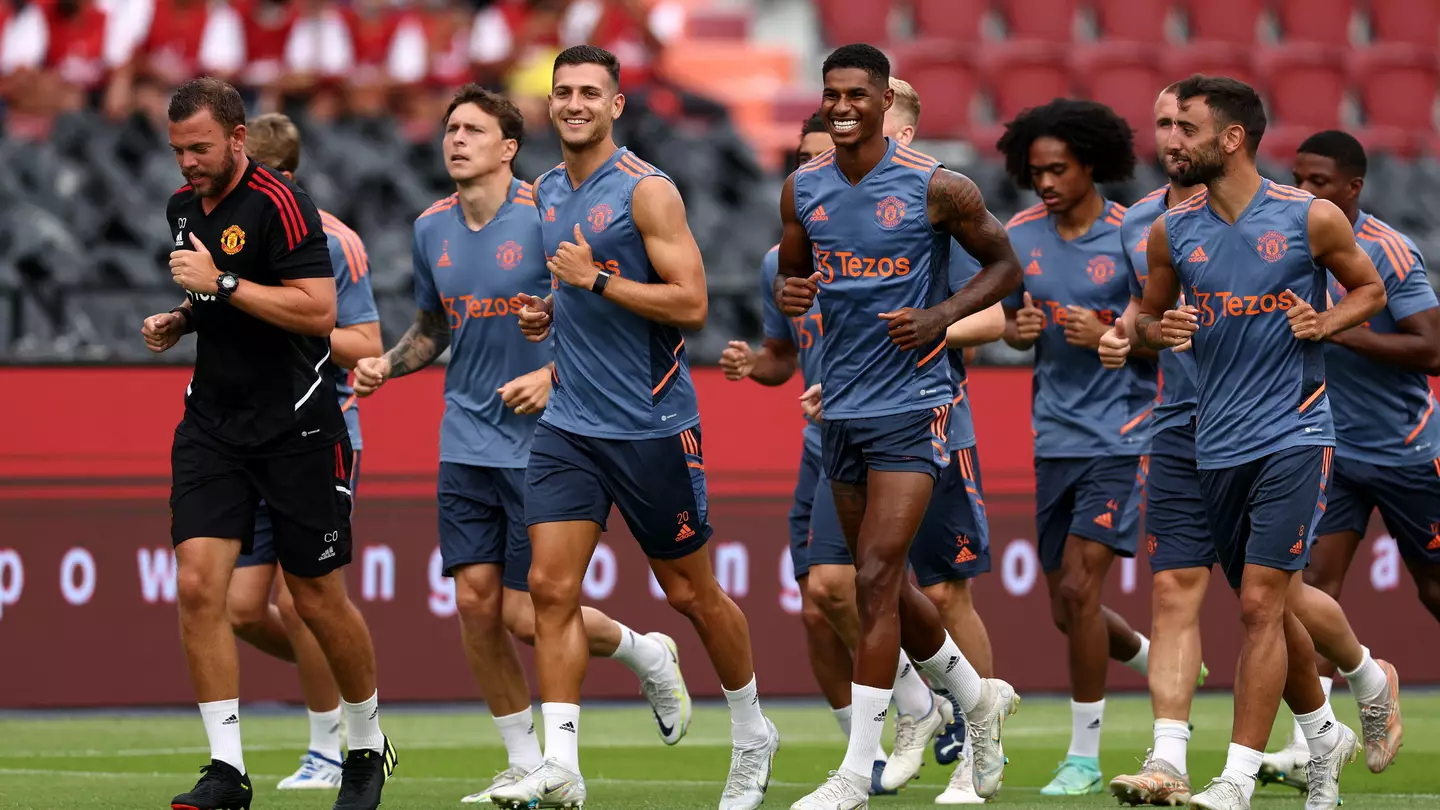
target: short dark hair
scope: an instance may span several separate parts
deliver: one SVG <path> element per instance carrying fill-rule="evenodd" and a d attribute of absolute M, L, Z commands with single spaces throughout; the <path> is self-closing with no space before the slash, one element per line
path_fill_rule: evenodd
<path fill-rule="evenodd" d="M 1093 181 L 1097 183 L 1121 182 L 1132 177 L 1136 164 L 1133 133 L 1129 124 L 1109 107 L 1097 102 L 1058 98 L 1044 105 L 1024 110 L 1013 120 L 1005 125 L 1005 131 L 995 146 L 1005 156 L 1006 173 L 1021 187 L 1031 188 L 1029 154 L 1032 143 L 1040 137 L 1053 137 L 1066 143 L 1082 165 L 1091 168 Z"/>
<path fill-rule="evenodd" d="M 1367 156 L 1362 144 L 1350 134 L 1336 130 L 1327 130 L 1312 135 L 1303 142 L 1297 150 L 1297 154 L 1307 153 L 1332 159 L 1337 169 L 1353 178 L 1358 177 L 1363 178 L 1366 174 L 1368 166 Z"/>
<path fill-rule="evenodd" d="M 822 116 L 817 112 L 806 119 L 802 124 L 800 135 L 802 139 L 807 135 L 821 132 L 828 133 L 828 128 Z"/>
<path fill-rule="evenodd" d="M 604 67 L 609 74 L 616 89 L 618 90 L 620 81 L 620 64 L 618 58 L 612 53 L 600 47 L 591 45 L 578 45 L 563 50 L 556 57 L 552 70 L 552 79 L 554 73 L 559 67 L 592 64 Z"/>
<path fill-rule="evenodd" d="M 883 88 L 888 87 L 891 66 L 888 57 L 881 51 L 873 46 L 861 42 L 842 46 L 833 51 L 824 61 L 822 67 L 822 78 L 833 70 L 842 69 L 859 69 L 865 71 L 874 82 Z"/>
<path fill-rule="evenodd" d="M 1178 83 L 1176 90 L 1178 101 L 1182 104 L 1192 99 L 1203 98 L 1212 112 L 1223 126 L 1238 124 L 1246 130 L 1246 149 L 1253 156 L 1257 151 L 1267 125 L 1267 119 L 1262 100 L 1253 87 L 1241 81 L 1226 77 L 1215 77 L 1195 74 Z"/>
<path fill-rule="evenodd" d="M 207 108 L 218 124 L 229 132 L 246 123 L 246 114 L 243 100 L 238 91 L 229 83 L 207 76 L 203 76 L 188 81 L 177 89 L 172 96 L 168 108 L 169 122 L 177 123 L 188 119 Z"/>
<path fill-rule="evenodd" d="M 448 125 L 450 117 L 459 106 L 466 104 L 473 104 L 489 115 L 493 116 L 499 122 L 502 138 L 515 140 L 517 144 L 517 153 L 524 140 L 524 122 L 523 115 L 515 104 L 506 97 L 490 91 L 474 83 L 469 83 L 460 88 L 451 100 L 442 120 L 443 124 Z"/>

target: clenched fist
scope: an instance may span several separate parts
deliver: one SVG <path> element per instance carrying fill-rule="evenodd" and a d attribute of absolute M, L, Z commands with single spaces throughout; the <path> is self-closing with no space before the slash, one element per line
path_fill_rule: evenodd
<path fill-rule="evenodd" d="M 743 380 L 752 373 L 758 357 L 749 344 L 742 341 L 730 341 L 720 357 L 719 364 L 727 379 L 733 381 Z"/>
<path fill-rule="evenodd" d="M 1029 291 L 1023 294 L 1023 306 L 1015 313 L 1015 328 L 1018 339 L 1027 343 L 1038 340 L 1046 325 L 1046 318 L 1042 310 L 1035 306 Z"/>
<path fill-rule="evenodd" d="M 162 353 L 173 347 L 186 332 L 186 319 L 184 315 L 174 312 L 168 312 L 151 316 L 145 320 L 142 329 L 142 335 L 149 350 L 156 353 Z"/>
<path fill-rule="evenodd" d="M 371 357 L 358 360 L 354 368 L 353 385 L 356 395 L 363 398 L 372 394 L 376 391 L 386 382 L 392 370 L 391 362 L 384 357 Z"/>
<path fill-rule="evenodd" d="M 518 318 L 521 331 L 530 342 L 543 342 L 549 335 L 552 323 L 553 303 L 549 298 L 542 299 L 535 296 L 522 293 L 518 297 L 526 303 L 519 312 Z"/>

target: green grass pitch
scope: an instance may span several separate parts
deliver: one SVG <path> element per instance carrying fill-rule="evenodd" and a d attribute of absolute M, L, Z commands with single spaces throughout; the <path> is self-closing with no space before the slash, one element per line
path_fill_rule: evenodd
<path fill-rule="evenodd" d="M 0 810 L 98 810 L 102 808 L 168 808 L 168 798 L 191 787 L 208 752 L 198 716 L 192 712 L 145 713 L 0 714 Z M 722 705 L 697 708 L 687 738 L 671 749 L 659 742 L 651 715 L 643 706 L 588 706 L 582 717 L 581 761 L 589 791 L 588 809 L 603 810 L 714 810 L 729 761 L 728 717 Z M 399 751 L 399 767 L 385 794 L 384 810 L 413 810 L 456 807 L 461 796 L 479 789 L 505 763 L 497 732 L 484 710 L 467 707 L 441 711 L 394 708 L 384 715 L 384 726 Z M 1341 784 L 1347 810 L 1437 807 L 1440 803 L 1440 694 L 1412 690 L 1404 695 L 1405 744 L 1395 764 L 1383 776 L 1369 774 L 1361 759 L 1346 769 Z M 1068 701 L 1052 697 L 1027 698 L 1007 725 L 1006 752 L 1010 760 L 1005 785 L 993 805 L 1015 808 L 1111 807 L 1116 802 L 1108 794 L 1078 799 L 1048 799 L 1037 794 L 1066 750 L 1070 728 Z M 822 781 L 843 756 L 843 741 L 827 708 L 820 704 L 774 704 L 768 711 L 783 737 L 765 807 L 783 810 Z M 256 788 L 255 808 L 328 810 L 334 798 L 329 792 L 279 792 L 273 785 L 294 769 L 307 737 L 303 711 L 250 711 L 243 717 L 247 764 Z M 1151 710 L 1145 696 L 1127 695 L 1108 701 L 1102 760 L 1106 778 L 1135 769 L 1151 740 Z M 1209 693 L 1196 701 L 1189 766 L 1197 789 L 1221 770 L 1231 724 L 1229 695 Z M 919 778 L 898 796 L 871 799 L 875 810 L 930 807 L 951 771 L 928 761 Z M 1256 808 L 1301 808 L 1304 800 L 1294 789 L 1272 786 L 1257 791 Z M 1340 719 L 1358 730 L 1357 712 L 1347 692 L 1337 691 L 1332 701 Z M 1283 708 L 1271 746 L 1280 744 L 1290 725 Z"/>

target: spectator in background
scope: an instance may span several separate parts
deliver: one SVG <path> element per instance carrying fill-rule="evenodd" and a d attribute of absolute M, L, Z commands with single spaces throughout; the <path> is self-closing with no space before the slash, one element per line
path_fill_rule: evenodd
<path fill-rule="evenodd" d="M 47 114 L 41 79 L 48 43 L 49 31 L 44 13 L 37 3 L 24 0 L 0 3 L 0 101 L 4 106 L 6 129 L 15 135 L 35 139 L 43 138 Z"/>
<path fill-rule="evenodd" d="M 286 47 L 298 16 L 295 4 L 289 0 L 237 0 L 237 8 L 243 19 L 243 49 L 245 56 L 245 67 L 241 75 L 242 95 L 246 96 L 247 106 L 273 112 L 280 107 L 280 83 L 285 71 Z"/>
<path fill-rule="evenodd" d="M 621 65 L 621 82 L 633 95 L 634 89 L 649 86 L 654 78 L 654 68 L 667 45 L 684 33 L 686 20 L 684 4 L 672 0 L 574 0 L 569 6 L 562 28 L 562 37 L 566 44 L 593 44 L 615 53 Z"/>
<path fill-rule="evenodd" d="M 122 26 L 112 26 L 103 10 L 92 0 L 57 0 L 45 10 L 49 38 L 42 77 L 43 91 L 52 106 L 49 111 L 54 115 L 103 105 L 108 109 L 124 107 L 125 100 L 115 96 L 123 87 L 114 84 L 115 70 L 128 60 L 133 46 L 132 35 Z"/>
<path fill-rule="evenodd" d="M 298 16 L 286 42 L 284 60 L 287 72 L 281 79 L 282 105 L 291 101 L 304 102 L 311 118 L 323 121 L 335 120 L 343 111 L 345 100 L 342 84 L 356 67 L 355 40 L 338 0 L 298 0 Z"/>
<path fill-rule="evenodd" d="M 169 91 L 197 75 L 209 75 L 229 81 L 237 76 L 245 62 L 242 17 L 230 5 L 222 3 L 213 6 L 202 0 L 110 0 L 108 19 L 112 26 L 125 26 L 136 43 L 129 56 L 116 71 L 112 91 L 107 96 L 106 116 L 116 120 L 135 112 L 157 120 L 168 103 Z M 141 18 L 137 21 L 130 20 L 129 13 Z"/>
<path fill-rule="evenodd" d="M 384 112 L 388 104 L 391 82 L 387 70 L 390 52 L 404 11 L 386 0 L 356 0 L 343 9 L 344 19 L 349 28 L 353 43 L 355 67 L 350 76 L 347 98 L 347 105 L 349 113 L 366 118 L 377 117 Z"/>

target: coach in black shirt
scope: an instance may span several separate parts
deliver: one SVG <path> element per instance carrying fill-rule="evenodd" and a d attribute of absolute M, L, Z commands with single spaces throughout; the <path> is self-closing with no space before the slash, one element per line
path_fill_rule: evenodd
<path fill-rule="evenodd" d="M 166 214 L 176 248 L 169 259 L 173 279 L 187 292 L 187 300 L 173 311 L 147 318 L 142 333 L 151 351 L 164 352 L 191 330 L 197 334 L 196 365 L 172 448 L 171 532 L 176 547 L 181 635 L 213 756 L 193 791 L 174 798 L 172 806 L 205 810 L 250 806 L 251 788 L 243 761 L 239 729 L 237 651 L 226 613 L 226 593 L 237 556 L 252 543 L 256 507 L 263 498 L 272 514 L 276 550 L 298 613 L 317 638 L 340 687 L 348 728 L 348 751 L 335 810 L 375 810 L 396 756 L 379 728 L 373 646 L 364 620 L 346 595 L 341 568 L 351 559 L 351 448 L 333 382 L 325 367 L 336 317 L 336 293 L 326 239 L 317 209 L 306 194 L 279 173 L 247 159 L 244 104 L 233 86 L 202 77 L 177 89 L 169 105 L 169 141 L 187 183 L 171 197 Z"/>

